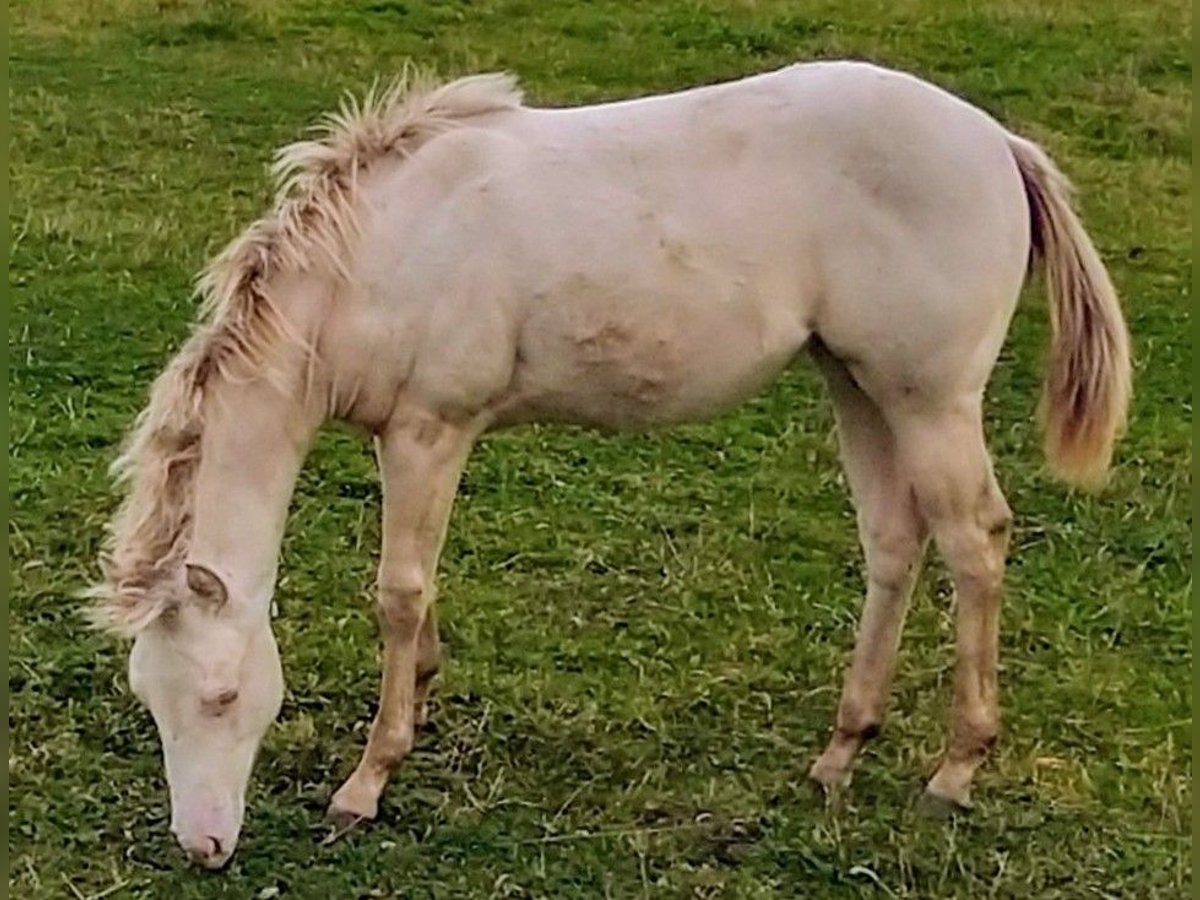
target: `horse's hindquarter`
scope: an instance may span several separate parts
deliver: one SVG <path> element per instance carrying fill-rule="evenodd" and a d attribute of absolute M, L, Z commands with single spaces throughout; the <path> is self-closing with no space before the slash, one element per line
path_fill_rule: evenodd
<path fill-rule="evenodd" d="M 618 427 L 638 427 L 706 417 L 751 395 L 779 374 L 815 330 L 847 346 L 847 353 L 861 359 L 867 342 L 929 310 L 911 282 L 956 277 L 928 241 L 954 238 L 927 208 L 971 180 L 969 171 L 951 173 L 950 186 L 914 185 L 944 160 L 946 147 L 906 148 L 903 122 L 882 137 L 870 116 L 880 104 L 869 81 L 883 74 L 869 66 L 802 66 L 745 81 L 639 101 L 567 110 L 524 110 L 499 114 L 480 127 L 439 138 L 428 150 L 469 160 L 452 164 L 431 154 L 425 166 L 451 175 L 444 187 L 429 188 L 419 154 L 411 161 L 396 265 L 379 282 L 421 327 L 409 389 L 435 394 L 449 384 L 470 384 L 453 402 L 486 404 L 499 422 L 544 418 Z M 922 93 L 944 104 L 943 94 L 912 80 Z"/>
<path fill-rule="evenodd" d="M 977 108 L 912 76 L 866 66 L 857 69 L 836 97 L 843 107 L 825 119 L 824 160 L 840 177 L 824 179 L 817 227 L 821 273 L 821 298 L 812 324 L 824 343 L 849 366 L 860 384 L 885 406 L 894 401 L 936 403 L 982 390 L 1000 349 L 1025 276 L 1029 250 L 1029 214 L 1024 189 L 1002 127 Z"/>

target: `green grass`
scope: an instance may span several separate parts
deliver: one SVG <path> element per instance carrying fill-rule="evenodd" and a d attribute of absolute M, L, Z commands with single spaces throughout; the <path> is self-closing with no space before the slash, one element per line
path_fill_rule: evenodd
<path fill-rule="evenodd" d="M 357 0 L 340 4 L 173 0 L 18 0 L 12 8 L 10 356 L 11 623 L 10 886 L 14 896 L 314 897 L 431 896 L 1185 897 L 1191 890 L 1190 385 L 1190 7 L 1181 0 L 1044 0 L 760 3 Z M 992 385 L 988 420 L 999 471 L 1017 518 L 1003 634 L 1004 737 L 980 779 L 974 814 L 944 825 L 919 818 L 911 801 L 941 748 L 952 653 L 948 582 L 937 564 L 924 576 L 907 630 L 889 727 L 863 757 L 847 810 L 831 816 L 811 797 L 802 775 L 828 733 L 861 594 L 853 519 L 838 467 L 829 403 L 810 365 L 801 366 L 768 394 L 720 421 L 652 436 L 611 438 L 571 430 L 529 429 L 488 438 L 471 460 L 444 559 L 440 608 L 450 664 L 437 689 L 432 724 L 386 796 L 379 823 L 326 848 L 315 828 L 329 794 L 354 764 L 377 690 L 376 644 L 370 602 L 379 489 L 367 448 L 343 433 L 325 435 L 303 474 L 285 547 L 277 626 L 290 685 L 281 721 L 265 741 L 241 849 L 223 875 L 188 871 L 166 830 L 167 803 L 153 726 L 124 686 L 124 649 L 84 628 L 71 595 L 91 578 L 103 523 L 117 502 L 103 472 L 154 374 L 187 331 L 192 273 L 268 201 L 268 155 L 336 101 L 412 57 L 450 74 L 501 67 L 518 72 L 535 103 L 593 102 L 748 74 L 799 59 L 858 55 L 912 70 L 957 91 L 1048 146 L 1079 185 L 1084 216 L 1125 298 L 1139 365 L 1134 416 L 1111 487 L 1097 497 L 1072 494 L 1046 478 L 1032 421 L 1047 330 L 1041 290 L 1029 291 Z"/>

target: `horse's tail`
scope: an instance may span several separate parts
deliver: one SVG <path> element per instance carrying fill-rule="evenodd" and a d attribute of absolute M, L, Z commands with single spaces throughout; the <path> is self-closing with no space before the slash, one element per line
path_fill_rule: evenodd
<path fill-rule="evenodd" d="M 1031 255 L 1044 263 L 1049 294 L 1052 342 L 1040 413 L 1044 430 L 1045 453 L 1052 470 L 1065 480 L 1083 486 L 1098 486 L 1104 481 L 1112 456 L 1115 439 L 1124 427 L 1131 390 L 1131 370 L 1129 338 L 1119 302 L 1108 273 L 1070 203 L 1071 185 L 1044 151 L 1034 143 L 1010 134 L 1007 141 L 1023 180 L 1031 217 Z"/>

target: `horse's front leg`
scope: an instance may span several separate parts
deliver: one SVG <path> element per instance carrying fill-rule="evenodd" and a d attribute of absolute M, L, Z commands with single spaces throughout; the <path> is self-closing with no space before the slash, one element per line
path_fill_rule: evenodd
<path fill-rule="evenodd" d="M 428 698 L 434 678 L 440 669 L 441 649 L 435 608 L 431 603 L 427 610 L 418 639 L 418 644 L 415 675 L 414 706 L 414 726 L 419 729 L 426 723 L 428 715 Z"/>
<path fill-rule="evenodd" d="M 431 679 L 437 667 L 439 648 L 433 609 L 435 573 L 459 476 L 476 434 L 443 422 L 426 419 L 406 421 L 386 430 L 375 442 L 383 486 L 383 533 L 377 611 L 384 644 L 382 685 L 379 705 L 362 758 L 353 773 L 333 797 L 328 814 L 333 822 L 344 827 L 359 819 L 376 817 L 379 799 L 391 772 L 413 747 L 415 727 L 423 721 L 425 700 Z"/>

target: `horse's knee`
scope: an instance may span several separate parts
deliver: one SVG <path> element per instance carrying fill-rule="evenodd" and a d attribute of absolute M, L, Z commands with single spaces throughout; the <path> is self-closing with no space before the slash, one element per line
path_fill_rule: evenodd
<path fill-rule="evenodd" d="M 913 577 L 917 563 L 921 555 L 922 542 L 913 535 L 875 534 L 864 539 L 864 553 L 868 578 L 874 584 L 887 590 L 902 590 Z"/>
<path fill-rule="evenodd" d="M 900 590 L 910 581 L 923 551 L 926 536 L 924 527 L 913 509 L 860 517 L 859 527 L 868 577 L 872 583 L 889 590 Z"/>
<path fill-rule="evenodd" d="M 416 636 L 423 623 L 432 600 L 431 589 L 420 573 L 412 573 L 406 576 L 380 579 L 376 602 L 376 614 L 381 626 L 388 634 L 406 638 Z"/>
<path fill-rule="evenodd" d="M 1014 521 L 1011 509 L 1003 496 L 997 491 L 982 504 L 980 519 L 980 526 L 985 531 L 994 550 L 1002 554 L 1006 552 L 1011 537 Z"/>
<path fill-rule="evenodd" d="M 415 742 L 415 737 L 412 722 L 401 725 L 387 726 L 386 730 L 377 729 L 372 735 L 372 741 L 370 749 L 372 763 L 384 771 L 389 771 L 397 767 L 400 763 L 411 751 Z"/>

